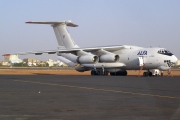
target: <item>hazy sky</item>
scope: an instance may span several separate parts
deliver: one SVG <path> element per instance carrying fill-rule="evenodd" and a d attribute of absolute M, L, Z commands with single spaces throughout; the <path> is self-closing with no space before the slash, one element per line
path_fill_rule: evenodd
<path fill-rule="evenodd" d="M 150 47 L 148 46 L 156 47 L 160 46 L 166 48 L 176 55 L 180 59 L 180 47 L 179 49 L 180 41 L 180 0 L 18 0 L 1 0 L 0 3 L 0 42 L 0 55 L 7 53 L 22 52 L 29 51 L 50 50 L 57 49 L 57 42 L 54 33 L 53 29 L 48 25 L 33 25 L 25 24 L 26 21 L 51 21 L 72 20 L 74 23 L 80 26 L 76 28 L 69 28 L 70 33 L 75 42 L 81 47 L 105 46 L 112 45 L 135 45 L 145 47 Z M 20 58 L 25 58 L 30 57 L 37 58 L 41 60 L 45 60 L 49 58 L 53 59 L 57 59 L 56 55 L 51 55 L 45 54 L 40 56 L 31 56 L 33 55 L 20 56 Z M 0 61 L 3 61 L 3 56 L 1 56 Z"/>

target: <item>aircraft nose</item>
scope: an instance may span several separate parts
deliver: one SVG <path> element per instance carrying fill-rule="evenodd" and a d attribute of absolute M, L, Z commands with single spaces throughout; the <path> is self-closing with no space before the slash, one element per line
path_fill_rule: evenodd
<path fill-rule="evenodd" d="M 178 59 L 174 54 L 172 57 L 173 62 L 176 63 L 177 63 Z"/>

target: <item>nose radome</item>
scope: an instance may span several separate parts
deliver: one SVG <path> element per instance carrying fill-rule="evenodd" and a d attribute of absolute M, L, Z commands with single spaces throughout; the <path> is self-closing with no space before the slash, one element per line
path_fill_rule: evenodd
<path fill-rule="evenodd" d="M 175 55 L 171 56 L 173 57 L 173 60 L 175 63 L 179 60 L 178 59 Z"/>

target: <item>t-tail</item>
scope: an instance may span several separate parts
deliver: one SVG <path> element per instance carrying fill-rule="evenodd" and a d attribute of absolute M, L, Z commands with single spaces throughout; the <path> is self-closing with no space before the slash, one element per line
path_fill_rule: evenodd
<path fill-rule="evenodd" d="M 69 20 L 70 21 L 51 22 L 33 22 L 29 21 L 31 22 L 27 22 L 25 23 L 34 24 L 49 24 L 53 27 L 57 40 L 59 47 L 59 49 L 64 48 L 68 48 L 66 49 L 71 48 L 79 48 L 79 46 L 77 46 L 68 32 L 66 26 L 75 27 L 79 26 L 73 23 Z"/>

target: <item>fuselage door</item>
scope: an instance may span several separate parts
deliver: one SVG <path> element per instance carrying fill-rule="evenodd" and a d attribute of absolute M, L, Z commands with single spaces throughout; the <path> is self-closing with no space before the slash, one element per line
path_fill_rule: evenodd
<path fill-rule="evenodd" d="M 138 57 L 139 61 L 139 66 L 143 66 L 144 62 L 143 57 Z"/>

